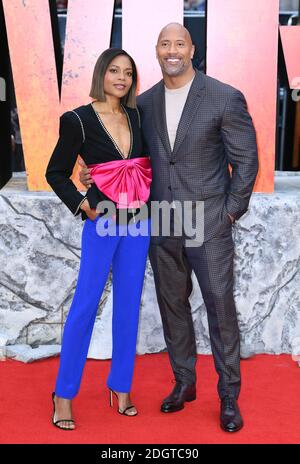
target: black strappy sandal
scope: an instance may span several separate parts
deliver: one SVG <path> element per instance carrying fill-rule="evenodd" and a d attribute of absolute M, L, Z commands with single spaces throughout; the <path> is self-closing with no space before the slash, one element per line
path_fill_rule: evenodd
<path fill-rule="evenodd" d="M 133 405 L 131 405 L 127 407 L 122 411 L 118 406 L 118 413 L 122 415 L 124 415 L 128 417 L 134 417 L 139 413 L 137 412 L 134 414 L 128 414 L 125 412 L 134 407 L 136 407 Z M 114 406 L 113 405 L 113 394 L 115 395 L 118 400 L 118 396 L 116 392 L 109 388 L 110 396 L 110 407 Z"/>
<path fill-rule="evenodd" d="M 68 428 L 63 426 L 57 425 L 62 422 L 67 422 L 75 424 L 74 420 L 70 419 L 61 419 L 57 421 L 55 421 L 55 403 L 54 399 L 55 395 L 55 392 L 52 392 L 53 410 L 52 423 L 58 428 L 64 430 L 75 430 L 75 426 L 74 428 Z"/>

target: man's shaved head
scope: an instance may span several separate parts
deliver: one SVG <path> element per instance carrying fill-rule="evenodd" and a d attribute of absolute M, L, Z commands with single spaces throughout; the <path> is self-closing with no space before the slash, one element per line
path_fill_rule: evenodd
<path fill-rule="evenodd" d="M 163 27 L 159 34 L 156 47 L 156 55 L 163 73 L 165 79 L 169 77 L 183 76 L 183 75 L 190 79 L 193 74 L 192 59 L 194 54 L 195 48 L 192 42 L 191 36 L 188 30 L 182 25 L 178 23 L 172 22 Z"/>
<path fill-rule="evenodd" d="M 170 31 L 176 31 L 179 35 L 179 36 L 183 38 L 187 41 L 192 45 L 192 41 L 191 36 L 188 30 L 182 25 L 180 23 L 172 22 L 163 27 L 159 34 L 158 38 L 157 43 L 164 37 L 164 35 Z"/>

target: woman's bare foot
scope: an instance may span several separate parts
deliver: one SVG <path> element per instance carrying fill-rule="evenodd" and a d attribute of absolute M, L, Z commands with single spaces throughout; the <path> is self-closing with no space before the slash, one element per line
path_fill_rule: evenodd
<path fill-rule="evenodd" d="M 59 421 L 61 420 L 58 425 L 61 428 L 73 429 L 76 427 L 75 426 L 74 422 L 70 422 L 69 420 L 73 420 L 72 413 L 72 400 L 62 398 L 55 395 L 54 397 L 55 409 L 55 414 L 53 422 Z"/>
<path fill-rule="evenodd" d="M 133 404 L 130 398 L 130 393 L 127 393 L 115 392 L 116 396 L 117 396 L 118 400 L 119 411 L 122 413 L 126 408 L 130 407 L 131 408 L 127 410 L 125 414 L 131 416 L 133 416 L 137 414 L 137 410 Z"/>

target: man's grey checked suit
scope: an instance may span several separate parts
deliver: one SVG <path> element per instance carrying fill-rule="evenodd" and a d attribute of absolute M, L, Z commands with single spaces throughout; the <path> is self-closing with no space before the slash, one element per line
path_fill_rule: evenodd
<path fill-rule="evenodd" d="M 166 124 L 164 90 L 163 80 L 137 98 L 141 116 L 144 141 L 152 162 L 153 178 L 151 189 L 151 200 L 162 201 L 204 201 L 204 244 L 196 248 L 187 248 L 183 239 L 178 237 L 152 238 L 150 255 L 168 352 L 176 380 L 186 383 L 195 383 L 196 346 L 191 311 L 188 298 L 192 289 L 191 274 L 192 268 L 198 280 L 207 310 L 211 343 L 216 369 L 219 375 L 218 391 L 221 398 L 227 395 L 238 397 L 240 389 L 239 346 L 239 332 L 233 294 L 233 246 L 231 221 L 227 213 L 238 219 L 246 212 L 258 169 L 258 160 L 255 130 L 243 94 L 239 90 L 196 71 L 179 124 L 173 151 L 171 151 Z M 232 170 L 231 175 L 228 167 L 230 163 Z"/>

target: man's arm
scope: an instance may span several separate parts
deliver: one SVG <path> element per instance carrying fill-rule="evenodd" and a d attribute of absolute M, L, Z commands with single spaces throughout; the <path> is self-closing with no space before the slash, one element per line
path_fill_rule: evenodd
<path fill-rule="evenodd" d="M 258 170 L 258 157 L 256 135 L 251 116 L 248 111 L 246 102 L 244 96 L 239 90 L 235 90 L 230 96 L 228 100 L 223 114 L 221 131 L 224 145 L 227 157 L 232 169 L 230 188 L 225 206 L 228 214 L 235 219 L 239 219 L 247 210 L 250 198 L 254 185 Z"/>

